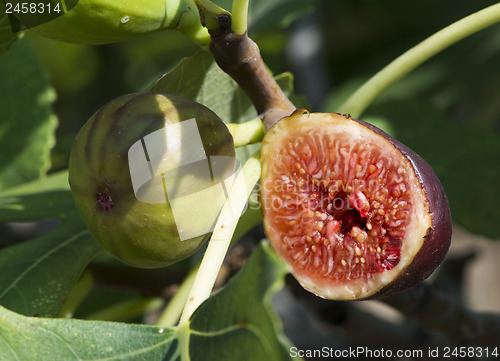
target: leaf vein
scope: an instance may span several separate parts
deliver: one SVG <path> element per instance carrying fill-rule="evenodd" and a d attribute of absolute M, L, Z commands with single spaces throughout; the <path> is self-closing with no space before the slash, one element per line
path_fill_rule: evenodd
<path fill-rule="evenodd" d="M 206 332 L 194 330 L 191 330 L 192 334 L 205 337 L 211 337 L 223 335 L 232 332 L 239 330 L 247 330 L 256 337 L 265 349 L 270 356 L 272 353 L 272 348 L 266 338 L 262 333 L 257 326 L 250 324 L 245 324 L 245 326 L 237 325 L 233 325 L 217 331 L 211 332 Z"/>
<path fill-rule="evenodd" d="M 62 342 L 69 350 L 74 356 L 77 360 L 82 361 L 83 361 L 83 359 L 79 357 L 75 350 L 73 348 L 65 339 L 65 338 L 60 335 L 56 332 L 49 329 L 41 324 L 40 323 L 40 328 L 47 332 L 47 333 L 51 334 L 62 341 Z"/>
<path fill-rule="evenodd" d="M 9 343 L 5 338 L 1 332 L 0 333 L 0 339 L 3 340 L 6 345 L 14 356 L 15 356 L 16 360 L 22 361 L 21 360 L 21 359 L 18 355 L 16 351 L 11 347 Z"/>
<path fill-rule="evenodd" d="M 32 264 L 13 281 L 11 285 L 4 290 L 0 295 L 0 299 L 4 297 L 7 292 L 18 284 L 27 274 L 35 269 L 42 262 L 60 249 L 73 242 L 80 237 L 88 233 L 88 230 L 83 230 L 77 234 L 67 240 L 63 242 L 40 258 L 38 259 Z"/>
<path fill-rule="evenodd" d="M 109 361 L 116 360 L 117 358 L 121 359 L 127 357 L 137 355 L 157 348 L 160 347 L 164 344 L 166 344 L 172 340 L 176 338 L 173 334 L 172 336 L 167 338 L 156 344 L 150 346 L 146 348 L 143 348 L 126 353 L 105 358 L 101 358 L 94 361 Z"/>

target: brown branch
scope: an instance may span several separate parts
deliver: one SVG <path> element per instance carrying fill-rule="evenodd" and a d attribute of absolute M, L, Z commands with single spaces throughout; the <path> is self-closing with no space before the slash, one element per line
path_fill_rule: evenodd
<path fill-rule="evenodd" d="M 496 347 L 500 338 L 500 316 L 495 314 L 472 312 L 459 303 L 433 288 L 427 283 L 423 283 L 418 286 L 379 300 L 390 306 L 408 318 L 413 320 L 424 329 L 432 334 L 437 334 L 445 337 L 422 340 L 415 340 L 413 336 L 409 338 L 415 342 L 412 346 L 440 346 L 445 341 L 445 346 L 467 346 Z M 382 320 L 373 317 L 356 309 L 357 302 L 341 302 L 322 299 L 304 289 L 290 276 L 287 283 L 294 296 L 302 302 L 306 303 L 323 322 L 339 328 L 353 340 L 365 344 L 375 344 L 380 347 L 391 348 L 390 344 L 408 348 L 412 345 L 407 337 L 415 332 L 410 323 L 396 325 L 387 324 Z M 361 327 L 369 324 L 368 328 Z"/>
<path fill-rule="evenodd" d="M 210 48 L 219 67 L 234 79 L 246 93 L 254 105 L 261 118 L 263 119 L 266 131 L 278 120 L 285 116 L 289 115 L 296 109 L 280 88 L 274 79 L 263 61 L 257 44 L 250 39 L 246 34 L 236 34 L 231 31 L 230 21 L 226 15 L 221 15 L 219 18 L 220 27 L 215 31 L 210 32 L 212 40 Z"/>
<path fill-rule="evenodd" d="M 333 301 L 321 298 L 303 289 L 301 285 L 290 275 L 286 278 L 288 288 L 295 297 L 311 314 L 314 320 L 320 321 L 321 330 L 332 333 L 330 337 L 339 339 L 346 338 L 341 342 L 344 346 L 350 344 L 366 346 L 373 349 L 378 349 L 382 348 L 391 350 L 400 349 L 423 349 L 429 347 L 450 346 L 449 342 L 444 343 L 444 338 L 428 336 L 417 324 L 406 322 L 392 322 L 382 315 L 364 310 L 361 306 L 364 301 L 355 302 Z"/>
<path fill-rule="evenodd" d="M 469 310 L 460 304 L 450 299 L 441 293 L 432 289 L 427 283 L 423 283 L 418 286 L 405 291 L 383 299 L 382 301 L 398 310 L 406 316 L 417 321 L 425 328 L 430 331 L 438 332 L 444 335 L 450 340 L 460 345 L 481 346 L 498 346 L 498 341 L 500 338 L 500 316 L 486 313 L 476 313 Z"/>

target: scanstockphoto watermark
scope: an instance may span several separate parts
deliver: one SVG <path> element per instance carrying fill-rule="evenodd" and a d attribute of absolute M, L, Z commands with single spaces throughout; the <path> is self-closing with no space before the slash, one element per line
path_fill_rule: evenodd
<path fill-rule="evenodd" d="M 286 179 L 279 179 L 271 181 L 265 181 L 257 184 L 250 198 L 249 209 L 259 209 L 263 207 L 262 201 L 258 195 L 262 189 L 265 194 L 271 195 L 265 205 L 268 211 L 270 209 L 281 211 L 293 211 L 299 208 L 308 209 L 314 209 L 318 208 L 325 209 L 329 212 L 342 211 L 357 208 L 353 205 L 360 207 L 360 202 L 366 204 L 368 201 L 365 195 L 358 191 L 353 192 L 352 187 L 344 184 L 342 181 L 338 180 L 328 186 L 324 186 L 311 177 L 304 177 L 298 180 L 292 180 L 287 177 L 283 177 Z M 371 180 L 366 182 L 366 186 L 361 188 L 372 187 Z"/>
<path fill-rule="evenodd" d="M 351 347 L 344 349 L 337 349 L 326 346 L 318 349 L 302 349 L 295 347 L 289 348 L 289 355 L 292 357 L 313 358 L 336 359 L 344 360 L 347 359 L 407 359 L 412 360 L 421 359 L 481 359 L 485 358 L 490 359 L 496 359 L 500 358 L 500 352 L 499 347 L 464 346 L 448 347 L 428 347 L 421 349 L 394 349 L 396 350 L 382 348 L 376 349 L 372 349 L 368 347 Z"/>
<path fill-rule="evenodd" d="M 382 348 L 378 349 L 373 349 L 366 347 L 351 347 L 344 349 L 337 349 L 326 346 L 318 349 L 301 349 L 296 347 L 292 347 L 288 350 L 291 357 L 313 358 L 338 359 L 378 359 L 376 358 L 385 359 L 399 359 L 403 358 L 414 359 L 423 358 L 427 353 L 422 350 L 417 349 L 413 350 L 408 349 L 406 350 L 398 349 L 400 350 L 394 350 Z"/>
<path fill-rule="evenodd" d="M 356 209 L 362 214 L 366 214 L 372 207 L 376 209 L 382 206 L 381 202 L 385 200 L 403 209 L 408 206 L 408 200 L 405 196 L 408 190 L 407 184 L 401 174 L 392 174 L 388 175 L 389 186 L 378 178 L 371 178 L 367 179 L 357 178 L 350 182 L 346 182 L 329 176 L 324 179 L 317 175 L 313 176 L 306 174 L 295 177 L 284 175 L 259 183 L 256 193 L 262 192 L 268 196 L 265 203 L 266 210 L 285 211 L 294 211 L 298 209 L 323 209 L 331 214 L 337 211 L 343 211 Z M 254 194 L 249 208 L 259 208 L 263 206 L 260 200 Z"/>
<path fill-rule="evenodd" d="M 245 182 L 235 182 L 236 178 L 241 170 L 240 162 L 234 157 L 228 156 L 210 156 L 206 154 L 200 133 L 194 118 L 171 124 L 151 133 L 136 141 L 130 148 L 128 152 L 128 158 L 131 180 L 135 195 L 139 201 L 147 203 L 169 203 L 181 241 L 206 234 L 213 231 L 222 208 L 228 199 L 230 190 L 234 187 L 240 187 L 236 191 L 241 194 L 247 194 Z M 231 221 L 236 223 L 243 212 L 232 210 L 230 201 L 229 204 Z"/>

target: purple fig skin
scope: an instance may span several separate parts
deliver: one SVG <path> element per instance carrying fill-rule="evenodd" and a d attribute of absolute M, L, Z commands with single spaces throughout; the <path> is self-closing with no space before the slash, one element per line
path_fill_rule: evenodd
<path fill-rule="evenodd" d="M 272 246 L 280 257 L 289 265 L 290 271 L 304 288 L 321 297 L 336 300 L 361 300 L 385 297 L 416 285 L 428 278 L 444 259 L 450 246 L 452 229 L 450 209 L 443 187 L 430 165 L 414 151 L 373 125 L 338 113 L 312 113 L 299 109 L 290 116 L 283 118 L 270 128 L 263 140 L 261 154 L 262 169 L 261 188 L 262 213 L 265 231 Z M 395 207 L 394 194 L 387 199 L 383 195 L 392 189 L 394 182 L 406 182 L 403 192 L 410 205 L 407 222 L 399 214 L 398 218 L 407 230 L 400 238 L 393 238 L 394 242 L 400 241 L 401 257 L 387 248 L 387 254 L 383 245 L 387 245 L 387 236 L 377 234 L 376 224 L 390 224 L 399 211 L 399 203 Z M 358 223 L 357 228 L 373 234 L 368 238 L 352 235 L 352 229 L 339 227 L 352 225 L 344 213 L 335 213 L 332 207 L 338 194 L 338 184 L 349 193 L 339 196 L 361 201 L 354 206 L 368 224 Z M 377 176 L 381 183 L 370 183 L 374 178 L 366 171 L 378 161 L 376 167 L 393 167 Z M 376 218 L 378 202 L 393 209 L 393 215 Z M 391 261 L 397 257 L 398 261 L 389 265 L 378 263 L 385 259 Z M 407 176 L 395 181 L 396 170 Z M 282 179 L 288 187 L 265 187 L 279 184 Z M 357 256 L 355 268 L 351 268 L 355 250 Z M 307 184 L 298 192 L 293 186 Z M 311 183 L 313 191 L 306 196 L 307 189 Z M 353 173 L 353 163 L 360 169 Z M 295 194 L 299 195 L 298 202 L 292 198 Z M 340 232 L 336 237 L 327 232 Z M 356 185 L 368 180 L 361 188 Z M 348 264 L 344 256 L 351 257 Z M 363 207 L 366 217 L 359 207 Z"/>
<path fill-rule="evenodd" d="M 439 179 L 430 165 L 419 155 L 405 145 L 383 131 L 369 123 L 351 118 L 351 119 L 375 132 L 385 138 L 409 160 L 427 198 L 432 221 L 432 227 L 430 228 L 423 244 L 411 263 L 394 281 L 367 299 L 379 298 L 388 296 L 392 294 L 414 286 L 418 284 L 430 276 L 437 267 L 442 263 L 445 258 L 451 243 L 452 229 L 452 223 L 450 210 L 448 201 L 444 190 Z"/>

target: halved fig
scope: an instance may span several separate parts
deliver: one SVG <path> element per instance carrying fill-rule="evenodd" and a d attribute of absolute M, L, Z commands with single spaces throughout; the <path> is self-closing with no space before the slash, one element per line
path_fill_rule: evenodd
<path fill-rule="evenodd" d="M 379 129 L 367 123 L 337 114 L 297 112 L 280 120 L 269 130 L 263 139 L 261 153 L 262 168 L 261 189 L 262 208 L 265 231 L 275 252 L 289 264 L 291 272 L 304 288 L 322 297 L 337 300 L 350 300 L 380 297 L 415 285 L 428 277 L 443 260 L 449 247 L 451 238 L 451 220 L 448 203 L 443 188 L 431 167 L 417 154 Z"/>

